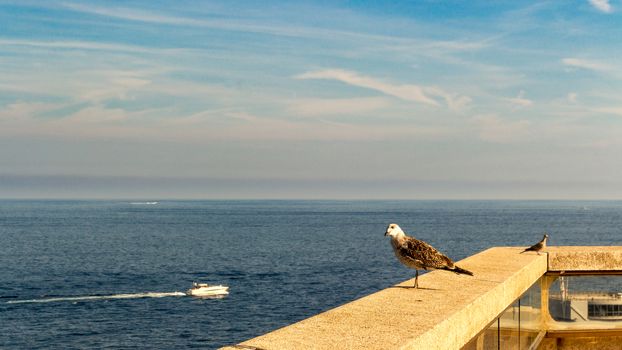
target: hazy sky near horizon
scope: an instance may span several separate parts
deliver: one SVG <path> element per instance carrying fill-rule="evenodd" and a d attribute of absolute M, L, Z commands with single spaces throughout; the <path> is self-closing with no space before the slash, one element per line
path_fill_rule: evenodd
<path fill-rule="evenodd" d="M 622 1 L 340 1 L 60 1 L 0 0 L 0 198 L 99 198 L 103 197 L 180 198 L 445 198 L 622 199 Z"/>

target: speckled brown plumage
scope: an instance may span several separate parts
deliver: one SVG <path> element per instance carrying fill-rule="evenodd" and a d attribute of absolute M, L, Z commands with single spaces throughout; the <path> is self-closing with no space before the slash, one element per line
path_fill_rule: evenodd
<path fill-rule="evenodd" d="M 450 271 L 459 274 L 474 275 L 469 271 L 456 266 L 452 260 L 427 243 L 412 237 L 406 235 L 397 224 L 390 224 L 387 228 L 385 235 L 391 236 L 391 244 L 395 254 L 399 261 L 405 265 L 416 270 L 415 287 L 418 287 L 418 270 L 429 270 L 438 269 Z"/>

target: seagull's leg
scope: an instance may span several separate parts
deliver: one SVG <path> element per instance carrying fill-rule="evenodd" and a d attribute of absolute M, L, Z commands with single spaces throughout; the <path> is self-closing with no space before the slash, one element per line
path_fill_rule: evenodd
<path fill-rule="evenodd" d="M 416 268 L 416 276 L 414 286 L 414 288 L 418 288 L 418 271 Z"/>

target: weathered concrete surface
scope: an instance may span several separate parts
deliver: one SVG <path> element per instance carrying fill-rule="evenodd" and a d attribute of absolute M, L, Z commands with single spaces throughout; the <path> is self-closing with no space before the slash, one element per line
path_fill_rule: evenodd
<path fill-rule="evenodd" d="M 459 349 L 475 336 L 541 277 L 547 271 L 547 256 L 533 253 L 520 254 L 521 248 L 496 247 L 459 261 L 458 265 L 474 272 L 475 276 L 458 275 L 444 271 L 435 271 L 419 277 L 419 289 L 412 289 L 413 279 L 272 332 L 225 349 L 431 349 Z"/>
<path fill-rule="evenodd" d="M 585 349 L 594 350 L 617 350 L 622 349 L 622 336 L 597 336 L 593 337 L 575 337 L 556 339 L 558 338 L 548 338 L 543 341 L 538 348 L 538 350 L 587 350 Z"/>
<path fill-rule="evenodd" d="M 558 271 L 605 271 L 622 270 L 622 249 L 618 246 L 555 246 L 547 248 L 549 263 L 548 270 L 553 272 Z"/>
<path fill-rule="evenodd" d="M 540 344 L 537 349 L 538 350 L 558 350 L 557 345 L 557 339 L 555 338 L 545 338 Z"/>

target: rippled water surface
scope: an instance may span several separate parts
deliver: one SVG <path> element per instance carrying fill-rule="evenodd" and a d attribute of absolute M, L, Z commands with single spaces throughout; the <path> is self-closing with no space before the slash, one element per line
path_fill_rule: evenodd
<path fill-rule="evenodd" d="M 426 241 L 457 260 L 492 246 L 529 245 L 539 240 L 544 231 L 549 232 L 551 245 L 622 245 L 622 202 L 426 201 L 169 201 L 156 202 L 92 201 L 0 201 L 0 348 L 49 349 L 92 348 L 139 348 L 162 349 L 198 347 L 213 348 L 238 342 L 299 320 L 412 277 L 414 273 L 398 264 L 383 233 L 388 223 L 397 222 L 406 232 Z M 182 294 L 194 281 L 229 285 L 231 294 L 221 299 L 195 299 Z"/>

